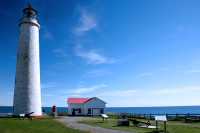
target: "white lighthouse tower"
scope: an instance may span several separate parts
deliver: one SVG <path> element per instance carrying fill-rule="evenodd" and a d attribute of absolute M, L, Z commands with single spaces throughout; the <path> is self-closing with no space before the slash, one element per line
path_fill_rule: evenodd
<path fill-rule="evenodd" d="M 40 76 L 40 69 L 39 48 L 39 30 L 40 26 L 37 19 L 37 11 L 30 6 L 32 5 L 28 5 L 28 7 L 24 9 L 23 10 L 23 16 L 20 20 L 19 26 L 20 28 L 19 45 L 17 53 L 16 75 L 15 80 L 14 102 L 13 108 L 14 112 L 14 116 L 15 115 L 34 112 L 31 116 L 40 116 L 42 115 L 41 106 L 41 97 Z"/>

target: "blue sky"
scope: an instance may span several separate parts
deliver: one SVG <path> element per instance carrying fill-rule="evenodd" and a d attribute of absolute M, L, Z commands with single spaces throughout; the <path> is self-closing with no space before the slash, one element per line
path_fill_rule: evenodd
<path fill-rule="evenodd" d="M 121 1 L 111 0 L 47 0 L 32 0 L 31 3 L 39 12 L 39 18 L 41 26 L 40 33 L 41 80 L 42 92 L 42 102 L 43 106 L 50 106 L 54 104 L 58 106 L 66 106 L 66 99 L 69 97 L 91 97 L 95 96 L 101 98 L 107 102 L 107 106 L 164 106 L 187 105 L 199 105 L 200 97 L 200 20 L 200 0 L 125 0 Z M 18 24 L 22 14 L 21 10 L 27 5 L 27 0 L 21 0 L 17 1 L 9 0 L 1 0 L 0 7 L 0 30 L 0 59 L 1 63 L 0 72 L 0 105 L 12 105 L 13 97 L 16 59 L 16 52 L 18 44 L 19 29 Z"/>

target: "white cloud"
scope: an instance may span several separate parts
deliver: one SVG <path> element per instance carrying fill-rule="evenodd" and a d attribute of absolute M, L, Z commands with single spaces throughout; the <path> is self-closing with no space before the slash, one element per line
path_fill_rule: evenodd
<path fill-rule="evenodd" d="M 158 70 L 161 71 L 168 71 L 170 69 L 167 67 L 162 67 Z"/>
<path fill-rule="evenodd" d="M 115 62 L 114 59 L 109 58 L 99 53 L 95 50 L 93 49 L 89 50 L 85 50 L 79 45 L 78 44 L 75 48 L 75 55 L 82 58 L 82 59 L 87 60 L 85 61 L 89 64 L 110 64 Z"/>
<path fill-rule="evenodd" d="M 49 82 L 47 83 L 43 83 L 41 84 L 41 88 L 44 89 L 54 88 L 58 86 L 57 83 L 53 82 Z"/>
<path fill-rule="evenodd" d="M 63 48 L 56 48 L 58 49 L 53 49 L 53 53 L 58 57 L 66 57 L 67 56 L 66 51 L 65 52 Z"/>
<path fill-rule="evenodd" d="M 138 92 L 136 89 L 127 89 L 115 90 L 111 90 L 107 89 L 107 90 L 101 93 L 97 94 L 98 96 L 103 97 L 122 97 L 126 98 L 128 96 L 132 96 Z"/>
<path fill-rule="evenodd" d="M 137 88 L 125 89 L 113 88 L 111 89 L 108 85 L 104 84 L 96 84 L 98 85 L 87 86 L 83 86 L 73 89 L 54 89 L 50 92 L 46 93 L 48 94 L 43 93 L 44 97 L 43 98 L 44 103 L 47 104 L 49 103 L 58 105 L 62 106 L 66 106 L 66 102 L 65 102 L 68 97 L 98 97 L 108 103 L 107 106 L 123 106 L 127 107 L 127 106 L 131 107 L 144 106 L 176 106 L 195 105 L 199 105 L 200 97 L 199 98 L 200 90 L 200 86 L 196 86 L 174 87 L 170 88 L 152 89 L 145 89 Z"/>
<path fill-rule="evenodd" d="M 65 98 L 74 96 L 85 97 L 93 97 L 95 96 L 97 92 L 102 91 L 102 89 L 108 88 L 106 84 L 100 84 L 89 86 L 82 85 L 82 86 L 76 88 L 70 89 L 66 89 L 66 87 L 55 87 L 53 83 L 51 87 L 51 84 L 47 85 L 46 85 L 48 89 L 48 85 L 49 86 L 50 86 L 49 88 L 54 88 L 50 90 L 49 89 L 47 93 L 46 90 L 43 89 L 42 92 L 43 90 L 43 96 L 46 97 L 52 96 L 55 97 L 65 97 Z"/>
<path fill-rule="evenodd" d="M 200 70 L 198 69 L 192 69 L 194 70 L 190 70 L 186 71 L 187 74 L 191 74 L 200 73 Z"/>
<path fill-rule="evenodd" d="M 105 84 L 100 84 L 98 85 L 87 87 L 83 87 L 77 88 L 72 90 L 71 94 L 73 94 L 74 96 L 74 94 L 78 95 L 90 93 L 96 91 L 100 89 L 102 89 L 108 86 Z"/>
<path fill-rule="evenodd" d="M 94 78 L 95 77 L 100 77 L 107 76 L 111 74 L 111 73 L 112 72 L 105 69 L 93 69 L 85 73 L 84 77 Z"/>
<path fill-rule="evenodd" d="M 145 72 L 140 74 L 139 73 L 138 77 L 148 77 L 153 75 L 153 73 L 149 72 Z"/>
<path fill-rule="evenodd" d="M 199 105 L 200 98 L 198 94 L 200 94 L 200 86 L 188 86 L 184 87 L 167 88 L 163 89 L 109 89 L 107 88 L 104 92 L 100 92 L 96 94 L 96 96 L 101 98 L 107 102 L 109 107 L 110 106 L 127 106 L 131 107 L 144 106 L 176 106 L 195 105 Z"/>
<path fill-rule="evenodd" d="M 169 95 L 176 94 L 174 95 L 179 94 L 180 94 L 192 92 L 193 93 L 197 91 L 198 92 L 200 92 L 200 87 L 196 86 L 189 86 L 185 87 L 181 87 L 173 88 L 169 88 L 161 89 L 153 91 L 154 94 L 163 95 Z"/>
<path fill-rule="evenodd" d="M 81 8 L 80 10 L 79 8 L 80 16 L 80 17 L 78 25 L 74 28 L 74 32 L 76 35 L 80 35 L 84 34 L 84 33 L 92 30 L 96 28 L 97 26 L 97 21 L 95 17 L 95 15 L 93 15 L 86 10 L 85 8 Z"/>
<path fill-rule="evenodd" d="M 86 9 L 88 8 L 80 7 L 78 8 L 79 16 L 79 21 L 77 25 L 73 28 L 73 32 L 75 36 L 75 39 L 80 41 L 80 40 L 84 39 L 79 36 L 82 35 L 83 35 L 92 30 L 96 29 L 98 24 L 97 25 L 97 20 L 95 14 L 90 11 L 90 12 Z M 81 46 L 81 45 L 76 43 L 75 50 L 75 55 L 82 58 L 83 59 L 89 64 L 109 64 L 115 62 L 115 60 L 107 57 L 104 55 L 98 52 L 97 51 L 96 49 L 84 50 Z"/>

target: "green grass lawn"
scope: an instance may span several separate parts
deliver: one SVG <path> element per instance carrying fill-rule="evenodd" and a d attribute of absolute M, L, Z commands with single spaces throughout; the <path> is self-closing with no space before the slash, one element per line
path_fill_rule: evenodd
<path fill-rule="evenodd" d="M 0 133 L 87 133 L 85 132 L 69 128 L 54 120 L 50 118 L 40 119 L 29 120 L 25 119 L 26 120 L 22 120 L 15 118 L 0 118 Z"/>
<path fill-rule="evenodd" d="M 104 122 L 103 122 L 101 118 L 86 118 L 83 120 L 79 122 L 95 126 L 99 126 L 101 127 L 108 128 L 112 129 L 119 130 L 127 131 L 137 133 L 149 133 L 153 131 L 153 129 L 151 129 L 135 127 L 132 125 L 131 125 L 128 127 L 120 127 L 116 126 L 117 120 L 115 119 L 109 119 Z M 167 131 L 170 133 L 200 133 L 200 123 L 188 124 L 180 122 L 167 122 Z M 164 124 L 160 123 L 160 129 L 163 129 L 163 125 Z M 150 122 L 154 125 L 155 125 L 155 122 L 153 121 Z"/>

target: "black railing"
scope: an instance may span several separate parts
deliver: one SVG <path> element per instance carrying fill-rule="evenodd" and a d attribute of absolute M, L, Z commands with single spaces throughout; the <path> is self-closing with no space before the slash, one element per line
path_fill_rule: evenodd
<path fill-rule="evenodd" d="M 168 120 L 182 120 L 191 119 L 195 119 L 200 121 L 200 114 L 194 113 L 184 113 L 186 114 L 182 113 L 152 113 L 146 114 L 130 113 L 108 113 L 109 116 L 110 114 L 110 116 L 115 118 L 119 118 L 123 116 L 125 116 L 129 118 L 147 119 L 153 119 L 151 120 L 155 119 L 155 116 L 164 115 L 166 116 Z"/>

